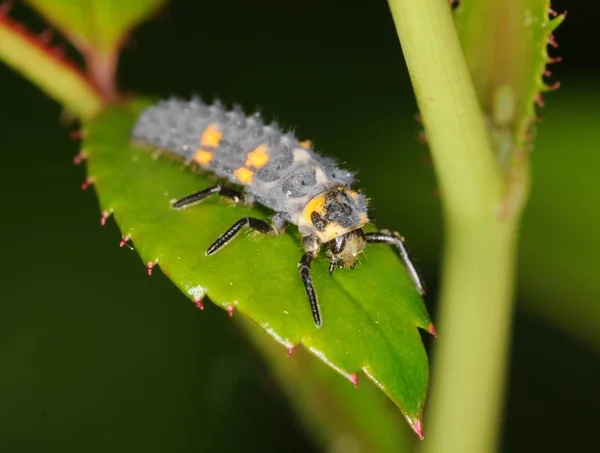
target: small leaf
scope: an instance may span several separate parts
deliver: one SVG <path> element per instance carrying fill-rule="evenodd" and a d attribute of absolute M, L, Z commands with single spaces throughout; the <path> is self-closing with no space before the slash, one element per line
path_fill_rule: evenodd
<path fill-rule="evenodd" d="M 499 162 L 506 167 L 528 145 L 531 126 L 535 120 L 535 103 L 541 103 L 541 94 L 558 86 L 552 83 L 544 83 L 543 76 L 550 76 L 545 70 L 546 64 L 553 61 L 548 55 L 547 44 L 556 45 L 551 32 L 564 20 L 564 14 L 551 19 L 549 15 L 556 16 L 550 9 L 550 0 L 462 0 L 455 13 L 455 22 L 464 53 L 480 103 L 486 117 Z"/>
<path fill-rule="evenodd" d="M 80 50 L 87 49 L 93 49 L 102 54 L 111 54 L 117 49 L 128 32 L 132 28 L 156 11 L 167 0 L 29 0 L 25 0 L 51 23 L 65 34 Z"/>
<path fill-rule="evenodd" d="M 394 251 L 387 247 L 374 245 L 367 249 L 361 263 L 352 271 L 340 270 L 328 277 L 326 260 L 321 256 L 314 265 L 313 278 L 322 309 L 323 326 L 320 330 L 314 325 L 297 268 L 301 253 L 300 238 L 295 228 L 289 228 L 281 237 L 257 237 L 243 233 L 215 256 L 205 257 L 204 252 L 214 239 L 241 217 L 251 215 L 267 219 L 270 213 L 259 208 L 238 207 L 212 199 L 182 211 L 171 210 L 169 201 L 214 184 L 212 176 L 195 172 L 169 156 L 132 147 L 129 142 L 131 128 L 144 103 L 140 101 L 129 107 L 111 107 L 85 127 L 83 152 L 87 157 L 89 179 L 96 187 L 104 219 L 112 213 L 125 238 L 129 239 L 144 262 L 151 264 L 154 272 L 159 268 L 191 299 L 197 302 L 206 295 L 216 304 L 234 314 L 247 316 L 288 349 L 300 344 L 354 383 L 358 377 L 357 372 L 364 371 L 399 407 L 413 428 L 419 430 L 428 381 L 427 357 L 417 327 L 425 329 L 433 327 L 422 300 Z"/>

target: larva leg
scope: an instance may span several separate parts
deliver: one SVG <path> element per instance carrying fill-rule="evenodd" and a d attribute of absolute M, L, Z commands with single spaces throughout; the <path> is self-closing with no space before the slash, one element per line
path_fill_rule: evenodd
<path fill-rule="evenodd" d="M 173 203 L 172 207 L 176 209 L 180 209 L 196 203 L 211 195 L 219 195 L 230 199 L 236 203 L 239 203 L 245 201 L 244 196 L 241 192 L 221 185 L 217 185 L 192 194 L 182 198 Z"/>
<path fill-rule="evenodd" d="M 424 288 L 417 271 L 411 260 L 402 238 L 397 232 L 391 232 L 387 230 L 383 230 L 375 233 L 368 233 L 365 235 L 367 243 L 386 243 L 395 247 L 399 252 L 401 258 L 414 284 L 421 295 L 425 294 Z"/>
<path fill-rule="evenodd" d="M 314 287 L 312 283 L 311 272 L 311 265 L 313 261 L 317 256 L 320 248 L 320 243 L 315 236 L 308 236 L 303 239 L 303 244 L 305 251 L 298 265 L 299 272 L 306 291 L 313 319 L 317 327 L 321 327 L 322 323 L 322 320 L 318 301 Z"/>
<path fill-rule="evenodd" d="M 248 227 L 253 230 L 265 234 L 280 234 L 285 227 L 285 224 L 278 224 L 274 221 L 271 225 L 263 220 L 251 217 L 244 217 L 236 222 L 227 230 L 217 238 L 214 242 L 206 251 L 206 255 L 208 256 L 212 255 L 221 249 L 231 241 L 239 232 L 244 227 Z"/>

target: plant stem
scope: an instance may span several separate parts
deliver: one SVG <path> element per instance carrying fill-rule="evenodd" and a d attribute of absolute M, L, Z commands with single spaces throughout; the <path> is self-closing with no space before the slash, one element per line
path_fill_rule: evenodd
<path fill-rule="evenodd" d="M 8 64 L 81 119 L 88 119 L 101 109 L 103 102 L 100 94 L 77 67 L 66 61 L 53 50 L 47 47 L 13 23 L 4 15 L 0 13 L 0 59 Z"/>
<path fill-rule="evenodd" d="M 432 393 L 425 424 L 426 436 L 422 449 L 428 453 L 484 453 L 493 450 L 499 425 L 503 387 L 510 330 L 516 242 L 519 206 L 506 217 L 499 216 L 506 189 L 501 170 L 497 164 L 484 125 L 484 121 L 459 42 L 447 0 L 389 0 L 390 5 L 429 141 L 442 196 L 446 225 L 446 242 L 438 326 L 439 338 L 433 366 Z"/>

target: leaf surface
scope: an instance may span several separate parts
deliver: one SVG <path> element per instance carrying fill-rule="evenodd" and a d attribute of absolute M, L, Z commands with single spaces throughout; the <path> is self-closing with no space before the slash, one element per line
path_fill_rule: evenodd
<path fill-rule="evenodd" d="M 508 167 L 515 158 L 520 159 L 523 151 L 531 138 L 530 128 L 536 119 L 535 104 L 543 105 L 542 93 L 557 88 L 558 84 L 551 82 L 551 73 L 545 66 L 561 59 L 549 57 L 548 47 L 558 47 L 552 33 L 564 19 L 565 14 L 558 15 L 551 10 L 549 0 L 463 0 L 455 12 L 455 23 L 476 92 L 487 121 L 493 143 L 500 163 Z"/>
<path fill-rule="evenodd" d="M 300 237 L 292 226 L 281 237 L 260 237 L 242 233 L 220 252 L 208 258 L 203 253 L 214 239 L 240 218 L 249 215 L 268 219 L 271 213 L 263 209 L 234 206 L 214 198 L 182 211 L 171 210 L 170 201 L 215 184 L 212 176 L 193 171 L 168 155 L 132 147 L 128 141 L 131 128 L 145 101 L 137 101 L 128 106 L 110 107 L 85 127 L 83 151 L 87 158 L 89 176 L 94 182 L 102 211 L 113 215 L 124 236 L 128 236 L 144 262 L 156 265 L 193 301 L 208 295 L 216 305 L 248 317 L 288 349 L 300 344 L 353 382 L 357 372 L 362 371 L 377 384 L 400 409 L 414 429 L 419 430 L 428 382 L 428 366 L 427 357 L 417 327 L 428 330 L 432 325 L 422 300 L 394 251 L 384 245 L 373 245 L 367 248 L 360 264 L 353 270 L 338 270 L 332 277 L 327 274 L 327 263 L 323 255 L 315 261 L 312 278 L 320 301 L 324 326 L 319 330 L 314 325 L 297 267 L 301 252 Z"/>

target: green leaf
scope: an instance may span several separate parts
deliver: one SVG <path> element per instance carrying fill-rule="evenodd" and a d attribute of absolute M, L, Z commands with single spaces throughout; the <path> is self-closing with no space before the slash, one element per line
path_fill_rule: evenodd
<path fill-rule="evenodd" d="M 544 82 L 543 76 L 547 63 L 552 62 L 547 51 L 548 43 L 556 45 L 551 33 L 564 20 L 565 14 L 550 19 L 549 14 L 556 15 L 550 11 L 550 0 L 463 0 L 455 13 L 455 21 L 460 40 L 474 85 L 488 124 L 499 161 L 505 165 L 520 157 L 519 151 L 523 151 L 530 140 L 530 128 L 535 120 L 535 103 L 542 104 L 541 94 L 558 86 Z"/>
<path fill-rule="evenodd" d="M 235 312 L 247 316 L 288 349 L 300 344 L 351 381 L 355 380 L 355 373 L 363 370 L 400 409 L 414 429 L 419 430 L 428 382 L 427 357 L 417 328 L 430 329 L 432 325 L 422 300 L 393 250 L 384 246 L 371 246 L 356 269 L 349 271 L 339 270 L 333 277 L 327 276 L 327 261 L 321 256 L 314 265 L 313 280 L 322 305 L 323 327 L 319 330 L 314 325 L 297 268 L 301 252 L 299 235 L 291 227 L 280 237 L 259 237 L 243 234 L 214 256 L 206 257 L 204 252 L 214 239 L 241 217 L 249 215 L 265 218 L 270 214 L 258 208 L 235 207 L 213 199 L 183 211 L 171 210 L 169 201 L 214 184 L 213 177 L 195 172 L 172 158 L 132 147 L 128 142 L 131 128 L 144 102 L 139 101 L 129 107 L 111 107 L 86 126 L 83 145 L 88 164 L 88 173 L 96 188 L 102 211 L 113 215 L 124 236 L 130 237 L 143 262 L 157 265 L 192 301 L 208 295 L 213 302 L 224 309 L 235 308 Z"/>
<path fill-rule="evenodd" d="M 63 32 L 80 50 L 87 49 L 93 49 L 102 54 L 111 54 L 118 48 L 129 30 L 156 11 L 167 0 L 25 0 L 57 28 Z"/>

